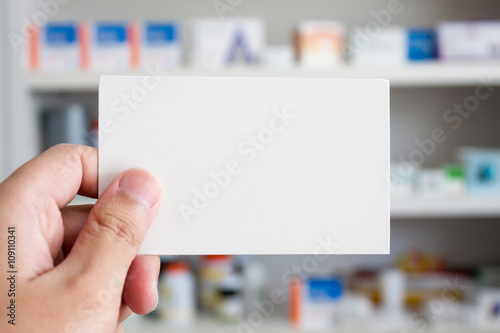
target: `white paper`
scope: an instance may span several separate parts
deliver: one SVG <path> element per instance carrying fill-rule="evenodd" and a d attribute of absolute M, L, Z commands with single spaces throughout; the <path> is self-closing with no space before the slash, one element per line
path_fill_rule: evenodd
<path fill-rule="evenodd" d="M 132 167 L 145 168 L 157 176 L 164 186 L 164 195 L 160 211 L 145 240 L 140 252 L 144 254 L 182 255 L 197 254 L 389 254 L 389 84 L 387 80 L 369 79 L 184 77 L 149 76 L 101 76 L 99 91 L 99 193 L 121 172 Z"/>

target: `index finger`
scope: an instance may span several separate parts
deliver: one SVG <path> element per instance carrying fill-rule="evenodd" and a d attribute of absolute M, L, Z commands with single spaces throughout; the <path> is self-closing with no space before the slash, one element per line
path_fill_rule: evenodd
<path fill-rule="evenodd" d="M 28 199 L 45 200 L 53 200 L 60 209 L 65 206 L 78 194 L 93 198 L 97 198 L 97 177 L 98 173 L 97 158 L 97 149 L 86 146 L 67 144 L 61 144 L 53 147 L 26 163 L 18 169 L 0 185 L 3 193 L 20 195 Z"/>

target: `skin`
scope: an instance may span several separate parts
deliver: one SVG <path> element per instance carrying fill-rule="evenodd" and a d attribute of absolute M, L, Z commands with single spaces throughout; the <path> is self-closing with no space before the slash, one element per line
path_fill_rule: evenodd
<path fill-rule="evenodd" d="M 121 322 L 132 313 L 145 314 L 153 310 L 158 303 L 157 284 L 160 262 L 158 256 L 138 256 L 137 252 L 159 208 L 162 190 L 158 180 L 142 169 L 131 169 L 122 173 L 106 188 L 95 205 L 77 206 L 66 206 L 76 194 L 97 198 L 97 150 L 89 147 L 72 145 L 58 145 L 48 150 L 19 168 L 0 185 L 0 249 L 0 310 L 0 332 L 37 332 L 41 333 L 98 332 L 123 332 Z M 9 270 L 7 259 L 8 226 L 15 226 L 16 244 L 15 254 L 16 284 L 15 293 L 16 317 L 15 326 L 8 324 L 7 310 L 10 300 L 8 293 L 10 284 L 6 277 Z"/>

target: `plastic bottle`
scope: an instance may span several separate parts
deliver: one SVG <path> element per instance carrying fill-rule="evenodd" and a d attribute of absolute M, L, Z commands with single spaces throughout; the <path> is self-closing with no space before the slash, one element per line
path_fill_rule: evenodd
<path fill-rule="evenodd" d="M 218 288 L 217 295 L 218 293 L 217 306 L 217 314 L 219 319 L 225 322 L 233 323 L 238 321 L 242 316 L 244 312 L 243 289 L 243 283 L 241 275 L 237 273 L 235 273 L 226 277 L 222 282 Z"/>
<path fill-rule="evenodd" d="M 233 267 L 232 268 L 233 261 L 231 256 L 223 255 L 209 255 L 203 257 L 202 265 L 199 273 L 200 277 L 200 300 L 202 309 L 209 312 L 215 312 L 218 304 L 218 289 L 224 279 L 231 274 Z"/>
<path fill-rule="evenodd" d="M 261 302 L 263 298 L 262 296 L 265 283 L 266 283 L 266 271 L 264 266 L 260 263 L 254 260 L 249 262 L 244 265 L 242 274 L 243 274 L 244 285 L 243 290 L 245 305 L 245 309 L 248 313 L 255 310 L 255 304 Z"/>
<path fill-rule="evenodd" d="M 179 327 L 189 326 L 193 323 L 195 316 L 195 285 L 193 277 L 187 265 L 181 262 L 177 262 L 168 265 L 163 269 L 159 284 L 160 297 L 159 302 L 160 317 L 167 322 L 170 326 Z"/>

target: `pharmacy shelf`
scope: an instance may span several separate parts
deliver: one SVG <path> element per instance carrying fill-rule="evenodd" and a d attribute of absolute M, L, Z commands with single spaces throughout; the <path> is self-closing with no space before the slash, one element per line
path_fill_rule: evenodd
<path fill-rule="evenodd" d="M 486 197 L 487 198 L 475 197 L 466 197 L 458 199 L 426 199 L 410 198 L 406 199 L 394 198 L 391 199 L 391 217 L 404 219 L 409 218 L 448 218 L 487 217 L 500 217 L 500 197 L 496 198 Z M 80 196 L 76 196 L 70 205 L 75 205 L 94 204 L 97 200 Z"/>
<path fill-rule="evenodd" d="M 335 328 L 325 329 L 304 330 L 294 328 L 284 319 L 265 318 L 261 325 L 250 326 L 249 323 L 243 324 L 224 324 L 208 319 L 201 319 L 191 326 L 186 328 L 173 328 L 160 321 L 148 319 L 133 315 L 123 323 L 124 328 L 126 333 L 141 333 L 145 332 L 152 333 L 162 333 L 166 332 L 179 333 L 196 333 L 200 332 L 209 333 L 230 333 L 243 332 L 266 333 L 296 333 L 307 332 L 324 333 L 334 331 L 340 333 L 365 333 L 374 332 L 378 333 L 401 332 L 418 332 L 417 329 L 409 327 L 407 329 L 395 328 L 392 329 L 372 328 L 364 326 L 351 326 L 353 327 L 340 326 Z M 467 328 L 449 327 L 448 329 L 444 327 L 434 328 L 431 327 L 425 331 L 431 333 L 456 333 L 489 332 L 482 330 Z"/>
<path fill-rule="evenodd" d="M 500 217 L 500 197 L 466 197 L 458 199 L 423 199 L 413 198 L 403 199 L 395 198 L 391 199 L 391 217 L 394 218 L 455 218 L 478 217 Z"/>
<path fill-rule="evenodd" d="M 344 66 L 334 69 L 325 70 L 315 69 L 306 69 L 297 67 L 285 69 L 274 69 L 258 67 L 233 67 L 222 69 L 204 70 L 186 67 L 158 74 L 177 76 L 241 76 L 264 77 L 328 77 L 351 78 L 384 78 L 390 80 L 392 86 L 398 87 L 475 86 L 486 80 L 490 85 L 500 86 L 500 61 L 495 63 L 467 64 L 460 64 L 456 63 L 450 64 L 435 63 L 415 64 L 391 67 L 383 66 Z M 63 73 L 27 73 L 27 80 L 32 90 L 40 92 L 79 91 L 95 91 L 98 87 L 98 77 L 103 74 L 128 75 L 152 75 L 146 71 L 128 71 L 130 72 L 100 73 L 85 72 Z"/>
<path fill-rule="evenodd" d="M 68 204 L 71 205 L 87 205 L 96 204 L 94 203 L 98 200 L 90 198 L 78 195 Z"/>

